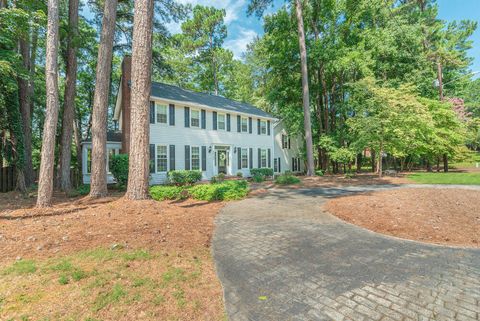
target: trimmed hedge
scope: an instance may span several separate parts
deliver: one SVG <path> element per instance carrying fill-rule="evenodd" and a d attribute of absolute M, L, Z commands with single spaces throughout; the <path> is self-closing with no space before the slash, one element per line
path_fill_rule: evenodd
<path fill-rule="evenodd" d="M 276 177 L 275 182 L 276 184 L 283 185 L 289 185 L 296 184 L 300 183 L 300 179 L 297 177 L 290 174 L 283 174 L 285 175 L 280 175 Z"/>
<path fill-rule="evenodd" d="M 152 198 L 159 201 L 166 200 L 184 199 L 190 197 L 199 200 L 209 201 L 226 200 L 237 200 L 246 197 L 248 193 L 248 185 L 246 181 L 242 180 L 237 180 L 235 181 L 226 181 L 222 183 L 212 184 L 201 184 L 189 187 L 185 186 L 166 186 L 162 185 L 158 186 L 154 186 L 150 188 L 150 194 Z"/>
<path fill-rule="evenodd" d="M 255 176 L 260 175 L 266 177 L 270 177 L 274 175 L 274 172 L 272 168 L 254 168 L 249 170 L 252 176 Z"/>
<path fill-rule="evenodd" d="M 119 155 L 115 155 L 111 156 L 110 161 L 109 167 L 110 171 L 116 180 L 118 185 L 124 186 L 127 184 L 128 180 L 129 163 L 128 154 L 117 154 Z"/>
<path fill-rule="evenodd" d="M 187 185 L 191 185 L 201 180 L 202 178 L 202 173 L 201 171 L 193 170 L 173 170 L 175 171 L 170 171 L 168 174 L 168 179 L 171 184 L 179 186 Z"/>

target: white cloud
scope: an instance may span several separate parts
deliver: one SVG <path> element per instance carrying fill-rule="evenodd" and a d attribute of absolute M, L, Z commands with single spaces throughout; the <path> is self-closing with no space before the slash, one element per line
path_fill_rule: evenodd
<path fill-rule="evenodd" d="M 235 58 L 239 59 L 242 58 L 242 54 L 246 51 L 248 45 L 258 34 L 254 30 L 242 28 L 239 28 L 237 35 L 235 38 L 227 40 L 224 45 L 224 47 L 231 50 L 234 54 Z"/>

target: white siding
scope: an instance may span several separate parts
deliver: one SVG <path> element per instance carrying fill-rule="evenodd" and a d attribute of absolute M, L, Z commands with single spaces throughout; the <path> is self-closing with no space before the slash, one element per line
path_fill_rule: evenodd
<path fill-rule="evenodd" d="M 290 147 L 283 148 L 282 143 L 282 134 L 288 137 L 288 133 L 285 128 L 281 121 L 275 125 L 274 130 L 274 141 L 275 147 L 274 158 L 280 159 L 280 169 L 282 174 L 286 171 L 293 171 L 292 164 L 292 158 L 300 158 L 299 167 L 296 172 L 303 172 L 305 169 L 304 161 L 301 157 L 301 149 L 303 145 L 303 141 L 301 136 L 297 135 L 290 138 Z"/>
<path fill-rule="evenodd" d="M 203 171 L 203 179 L 208 179 L 217 174 L 217 170 L 215 166 L 215 146 L 224 146 L 230 148 L 229 157 L 228 175 L 236 175 L 239 171 L 246 177 L 250 176 L 250 169 L 238 169 L 238 155 L 236 151 L 236 147 L 247 148 L 253 148 L 253 168 L 258 168 L 258 148 L 271 150 L 271 167 L 273 167 L 273 158 L 274 152 L 273 135 L 274 129 L 272 120 L 270 126 L 270 135 L 258 135 L 257 120 L 259 117 L 251 115 L 252 119 L 252 133 L 243 133 L 237 131 L 237 113 L 215 110 L 219 114 L 230 114 L 230 130 L 213 130 L 213 109 L 204 108 L 206 111 L 206 129 L 201 129 L 201 118 L 200 121 L 200 128 L 185 127 L 185 111 L 184 107 L 190 107 L 190 115 L 192 109 L 196 109 L 201 110 L 203 108 L 186 105 L 175 105 L 175 125 L 163 124 L 150 124 L 150 144 L 161 145 L 175 145 L 175 170 L 185 169 L 185 145 L 194 146 L 199 146 L 201 151 L 201 146 L 206 146 L 206 171 Z M 160 184 L 166 181 L 166 173 L 153 173 L 151 176 L 151 184 Z M 169 105 L 168 101 L 155 100 L 157 103 Z M 200 166 L 202 163 L 202 157 L 200 154 Z M 171 149 L 167 148 L 169 154 Z M 170 161 L 170 154 L 168 158 Z"/>

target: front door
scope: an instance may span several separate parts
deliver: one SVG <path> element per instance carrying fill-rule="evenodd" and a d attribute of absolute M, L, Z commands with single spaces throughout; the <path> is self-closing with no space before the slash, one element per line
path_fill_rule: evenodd
<path fill-rule="evenodd" d="M 218 150 L 217 155 L 218 173 L 228 174 L 227 173 L 227 151 L 225 150 Z"/>

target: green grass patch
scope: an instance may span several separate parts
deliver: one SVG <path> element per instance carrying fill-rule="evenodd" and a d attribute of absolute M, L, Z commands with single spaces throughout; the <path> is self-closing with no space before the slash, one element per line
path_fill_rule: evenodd
<path fill-rule="evenodd" d="M 480 173 L 457 173 L 453 172 L 447 173 L 439 172 L 441 173 L 414 173 L 406 176 L 417 183 L 424 184 L 447 184 L 470 185 L 480 185 Z"/>
<path fill-rule="evenodd" d="M 291 185 L 300 183 L 301 181 L 299 178 L 293 175 L 289 174 L 282 174 L 284 175 L 280 175 L 275 178 L 275 183 L 281 185 Z"/>
<path fill-rule="evenodd" d="M 33 260 L 19 260 L 14 263 L 9 267 L 4 270 L 4 274 L 16 274 L 18 275 L 35 273 L 37 269 L 36 264 Z"/>
<path fill-rule="evenodd" d="M 122 255 L 123 259 L 127 261 L 144 260 L 148 260 L 152 258 L 152 256 L 148 251 L 144 250 L 135 250 L 137 251 L 129 252 L 128 252 Z"/>
<path fill-rule="evenodd" d="M 114 285 L 110 291 L 103 293 L 100 294 L 95 300 L 93 308 L 94 311 L 98 311 L 111 304 L 118 302 L 122 298 L 126 296 L 127 294 L 122 285 L 118 283 Z"/>

